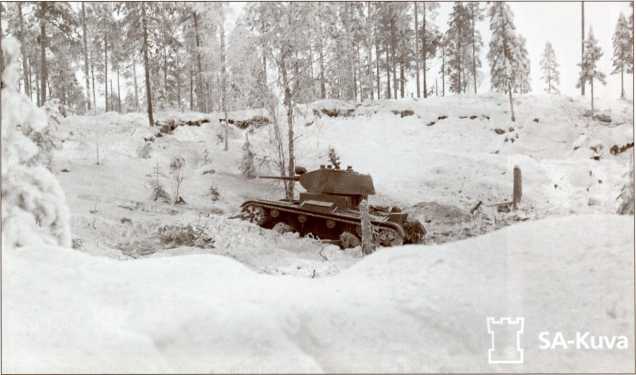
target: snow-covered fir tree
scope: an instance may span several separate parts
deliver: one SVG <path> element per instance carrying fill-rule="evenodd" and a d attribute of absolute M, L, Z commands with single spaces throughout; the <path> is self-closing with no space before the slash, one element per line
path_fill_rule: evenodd
<path fill-rule="evenodd" d="M 515 61 L 514 90 L 516 93 L 525 94 L 531 91 L 530 78 L 531 69 L 530 66 L 530 61 L 526 45 L 526 39 L 521 35 L 517 35 L 517 47 L 514 49 L 516 56 L 514 60 Z"/>
<path fill-rule="evenodd" d="M 591 111 L 594 112 L 594 81 L 595 79 L 604 85 L 606 84 L 605 79 L 605 74 L 598 69 L 598 63 L 603 54 L 602 50 L 594 36 L 591 26 L 584 44 L 584 53 L 582 63 L 578 64 L 581 69 L 577 86 L 584 85 L 589 83 L 591 91 L 590 93 L 591 101 Z"/>
<path fill-rule="evenodd" d="M 511 120 L 515 122 L 514 106 L 512 96 L 513 87 L 518 78 L 521 65 L 518 60 L 522 55 L 519 51 L 520 45 L 513 21 L 513 15 L 509 5 L 504 2 L 494 2 L 487 11 L 490 18 L 490 24 L 491 38 L 487 57 L 490 65 L 491 81 L 492 88 L 500 92 L 508 93 L 511 116 Z"/>
<path fill-rule="evenodd" d="M 559 65 L 557 61 L 555 52 L 550 42 L 546 42 L 546 44 L 542 56 L 540 64 L 542 72 L 542 78 L 545 82 L 545 86 L 544 91 L 550 94 L 558 94 L 560 81 Z"/>
<path fill-rule="evenodd" d="M 1 72 L 3 86 L 0 92 L 2 112 L 1 130 L 2 148 L 2 243 L 8 248 L 32 245 L 36 246 L 51 245 L 65 247 L 71 247 L 70 216 L 64 193 L 55 175 L 42 164 L 41 152 L 48 152 L 42 147 L 46 142 L 34 143 L 25 133 L 37 132 L 44 137 L 52 135 L 46 129 L 49 125 L 44 110 L 35 106 L 29 99 L 18 91 L 17 85 L 20 79 L 18 72 L 20 50 L 19 43 L 13 38 L 2 40 L 2 54 L 8 63 Z"/>
<path fill-rule="evenodd" d="M 620 74 L 621 84 L 621 98 L 625 98 L 624 79 L 624 73 L 633 73 L 633 63 L 634 59 L 633 52 L 633 46 L 632 31 L 623 13 L 620 13 L 613 37 L 613 59 L 612 57 L 613 69 L 611 74 Z"/>

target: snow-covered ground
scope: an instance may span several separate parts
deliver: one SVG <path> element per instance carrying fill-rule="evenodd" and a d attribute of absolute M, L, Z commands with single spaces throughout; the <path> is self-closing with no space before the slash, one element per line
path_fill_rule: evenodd
<path fill-rule="evenodd" d="M 417 245 L 382 249 L 336 276 L 315 279 L 258 274 L 226 256 L 201 255 L 121 261 L 60 248 L 23 248 L 6 251 L 3 258 L 3 371 L 8 372 L 372 372 L 472 372 L 476 371 L 573 372 L 626 372 L 634 370 L 633 239 L 633 218 L 613 215 L 582 215 L 517 224 L 477 238 L 436 246 Z M 487 352 L 490 346 L 486 317 L 519 316 L 526 318 L 521 344 L 526 356 L 524 365 L 488 365 Z M 627 335 L 628 350 L 541 350 L 538 334 L 543 331 L 561 331 L 568 337 L 587 330 L 593 335 Z"/>
<path fill-rule="evenodd" d="M 312 108 L 342 108 L 342 113 L 353 112 L 349 117 L 314 116 L 310 109 L 304 109 L 305 119 L 297 122 L 297 163 L 311 169 L 328 163 L 327 155 L 330 145 L 340 155 L 342 163 L 373 176 L 377 194 L 371 197 L 371 203 L 400 206 L 422 221 L 428 230 L 427 243 L 441 243 L 482 234 L 516 221 L 574 214 L 614 213 L 618 204 L 616 198 L 627 179 L 630 151 L 614 156 L 609 153 L 610 146 L 633 142 L 631 102 L 614 102 L 604 108 L 614 120 L 609 125 L 583 116 L 587 103 L 565 97 L 529 96 L 517 99 L 517 122 L 510 122 L 505 98 L 500 96 L 482 96 L 390 101 L 358 106 L 331 100 L 312 104 Z M 66 133 L 64 146 L 55 159 L 55 169 L 65 191 L 72 211 L 73 237 L 82 241 L 82 251 L 125 259 L 204 252 L 231 256 L 261 272 L 318 277 L 336 273 L 360 260 L 359 251 L 342 252 L 335 247 L 288 235 L 282 237 L 230 218 L 237 214 L 241 202 L 250 199 L 280 199 L 283 194 L 280 183 L 271 180 L 245 179 L 239 172 L 243 144 L 247 131 L 232 127 L 227 153 L 216 136 L 223 133 L 216 114 L 178 113 L 159 113 L 159 120 L 209 118 L 211 122 L 200 127 L 180 126 L 172 134 L 154 140 L 146 158 L 140 157 L 145 139 L 158 133 L 158 128 L 149 128 L 144 115 L 107 113 L 103 115 L 68 117 L 60 127 Z M 152 242 L 159 226 L 177 223 L 194 223 L 207 227 L 217 242 L 213 249 L 180 248 L 167 250 Z M 182 195 L 187 204 L 178 206 L 150 201 L 150 182 L 158 177 L 170 194 L 174 186 L 169 173 L 170 159 L 181 155 L 186 161 Z M 276 175 L 276 169 L 271 166 L 270 126 L 263 126 L 248 134 L 257 159 L 257 174 Z M 512 170 L 514 165 L 521 167 L 523 178 L 523 202 L 521 211 L 508 214 L 499 214 L 493 204 L 512 200 Z M 248 118 L 260 111 L 230 113 L 233 119 Z M 600 160 L 593 160 L 591 147 L 601 145 Z M 216 202 L 211 199 L 208 191 L 213 185 L 220 195 Z M 484 203 L 474 216 L 468 212 L 480 201 Z M 402 117 L 394 112 L 413 110 L 414 115 Z M 505 134 L 497 134 L 494 129 L 503 129 Z M 262 243 L 258 250 L 253 246 L 254 242 Z"/>
<path fill-rule="evenodd" d="M 327 163 L 328 147 L 333 146 L 344 164 L 373 176 L 377 193 L 370 203 L 400 206 L 421 220 L 429 231 L 426 244 L 382 249 L 369 256 L 291 234 L 279 235 L 233 218 L 243 201 L 256 198 L 277 199 L 282 196 L 280 182 L 243 178 L 238 170 L 246 134 L 256 154 L 258 174 L 274 174 L 267 125 L 250 131 L 230 128 L 229 151 L 223 151 L 218 114 L 159 113 L 159 120 L 210 118 L 209 125 L 180 127 L 144 148 L 145 140 L 160 131 L 149 127 L 143 114 L 75 116 L 64 119 L 57 130 L 64 143 L 53 159 L 53 170 L 65 192 L 70 212 L 74 249 L 51 247 L 3 248 L 3 372 L 263 372 L 592 371 L 633 371 L 634 357 L 633 216 L 616 216 L 617 196 L 627 180 L 631 151 L 612 156 L 608 149 L 633 142 L 632 102 L 607 102 L 601 108 L 613 118 L 610 125 L 584 116 L 587 103 L 565 97 L 531 96 L 516 98 L 517 122 L 510 122 L 505 97 L 493 96 L 387 101 L 356 106 L 335 102 L 314 104 L 346 107 L 346 117 L 314 116 L 311 107 L 301 108 L 306 118 L 297 124 L 297 163 L 311 169 Z M 485 327 L 487 316 L 524 316 L 525 365 L 489 365 L 486 358 L 491 339 Z M 628 336 L 628 350 L 540 350 L 540 331 Z M 203 228 L 215 241 L 210 248 L 166 247 L 156 239 L 161 225 L 193 224 Z M 176 205 L 151 201 L 151 182 L 158 179 L 172 193 L 169 163 L 176 155 L 186 160 L 181 195 L 187 203 Z M 493 204 L 511 200 L 513 167 L 517 164 L 523 172 L 523 195 L 520 211 L 498 213 Z M 260 111 L 230 113 L 231 118 L 246 118 Z M 484 203 L 475 214 L 468 213 L 480 200 Z M 210 186 L 219 192 L 218 200 L 211 199 Z"/>

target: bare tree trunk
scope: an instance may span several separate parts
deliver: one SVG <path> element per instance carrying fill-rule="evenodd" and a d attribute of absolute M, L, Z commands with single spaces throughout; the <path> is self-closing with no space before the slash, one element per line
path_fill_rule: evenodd
<path fill-rule="evenodd" d="M 83 2 L 81 3 L 82 13 L 82 29 L 83 43 L 84 65 L 84 70 L 86 86 L 87 102 L 87 111 L 91 111 L 90 85 L 89 82 L 89 63 L 87 41 L 87 33 L 86 20 L 85 3 Z"/>
<path fill-rule="evenodd" d="M 404 98 L 405 93 L 405 89 L 404 88 L 406 79 L 405 76 L 404 61 L 403 54 L 400 59 L 400 98 Z"/>
<path fill-rule="evenodd" d="M 294 157 L 294 138 L 293 115 L 293 107 L 291 90 L 289 86 L 287 68 L 284 56 L 281 65 L 281 74 L 283 83 L 284 97 L 284 103 L 287 109 L 288 137 L 288 174 L 290 177 L 295 175 L 294 166 L 295 162 Z M 294 194 L 294 181 L 289 181 L 287 191 L 287 199 L 293 200 Z"/>
<path fill-rule="evenodd" d="M 394 15 L 392 11 L 391 15 L 390 30 L 391 43 L 390 41 L 391 49 L 391 63 L 393 78 L 393 98 L 397 100 L 398 94 L 397 71 L 396 46 L 397 40 L 395 25 Z M 393 5 L 389 3 L 389 6 Z"/>
<path fill-rule="evenodd" d="M 391 71 L 390 66 L 389 47 L 389 43 L 387 42 L 385 43 L 386 49 L 385 47 L 386 67 L 387 85 L 387 89 L 386 96 L 389 100 L 391 97 Z"/>
<path fill-rule="evenodd" d="M 0 4 L 0 89 L 5 86 L 4 85 L 2 81 L 2 77 L 4 74 L 4 54 L 2 46 L 3 35 L 2 28 L 2 17 L 4 5 Z M 2 106 L 0 101 L 0 120 L 1 118 L 1 110 Z"/>
<path fill-rule="evenodd" d="M 48 3 L 43 1 L 38 4 L 41 8 L 40 29 L 40 44 L 41 48 L 40 50 L 41 54 L 40 59 L 40 82 L 41 86 L 40 91 L 41 98 L 40 99 L 40 105 L 45 105 L 47 94 L 46 96 L 47 88 L 48 74 L 46 58 L 47 37 L 46 34 L 46 19 L 47 15 Z"/>
<path fill-rule="evenodd" d="M 353 98 L 354 102 L 357 102 L 358 98 L 358 94 L 359 78 L 360 76 L 358 71 L 359 69 L 359 47 L 357 43 L 356 42 L 355 50 L 356 52 L 353 67 Z"/>
<path fill-rule="evenodd" d="M 145 3 L 141 2 L 142 15 L 143 41 L 144 64 L 145 72 L 146 100 L 147 102 L 147 109 L 149 124 L 152 128 L 154 125 L 151 88 L 149 64 L 148 49 L 148 36 L 146 14 Z"/>
<path fill-rule="evenodd" d="M 474 94 L 477 95 L 477 78 L 476 61 L 475 28 L 475 17 L 474 10 L 472 2 L 469 6 L 471 13 L 471 21 L 472 33 L 471 37 L 472 45 L 472 69 L 474 89 Z M 478 4 L 477 2 L 477 6 L 479 6 Z"/>
<path fill-rule="evenodd" d="M 319 50 L 320 76 L 320 95 L 321 99 L 326 99 L 326 90 L 325 73 L 324 50 L 323 40 L 322 35 L 322 21 L 320 21 L 321 32 L 321 36 L 319 39 L 319 46 L 320 52 Z"/>
<path fill-rule="evenodd" d="M 445 60 L 445 46 L 442 46 L 442 96 L 445 96 L 445 75 L 446 71 Z"/>
<path fill-rule="evenodd" d="M 584 1 L 581 1 L 581 55 L 581 61 L 583 62 L 584 55 L 585 49 L 584 45 L 585 43 L 585 18 Z M 581 95 L 585 97 L 585 83 L 581 81 Z"/>
<path fill-rule="evenodd" d="M 590 80 L 590 85 L 591 91 L 590 89 L 591 99 L 591 112 L 594 113 L 594 86 L 593 82 L 594 80 L 592 77 Z"/>
<path fill-rule="evenodd" d="M 623 99 L 625 98 L 624 83 L 624 69 L 623 64 L 621 67 L 621 76 L 620 74 L 621 80 L 621 99 Z M 622 51 L 621 54 L 622 56 Z"/>
<path fill-rule="evenodd" d="M 376 34 L 375 38 L 375 51 L 376 73 L 376 79 L 377 99 L 380 100 L 381 98 L 381 87 L 380 66 L 380 59 L 379 40 Z M 377 33 L 377 27 L 376 29 L 376 33 Z"/>
<path fill-rule="evenodd" d="M 374 81 L 372 65 L 373 57 L 373 28 L 372 24 L 370 20 L 371 16 L 371 3 L 369 0 L 367 3 L 367 25 L 371 25 L 367 29 L 367 60 L 368 58 L 367 65 L 368 87 L 370 100 L 374 100 Z"/>
<path fill-rule="evenodd" d="M 107 57 L 108 43 L 106 33 L 104 33 L 104 70 L 105 78 L 104 82 L 105 88 L 105 112 L 108 112 L 109 108 L 108 91 L 108 61 Z"/>
<path fill-rule="evenodd" d="M 420 81 L 420 65 L 418 55 L 419 57 L 419 42 L 418 33 L 419 29 L 418 20 L 418 4 L 415 0 L 414 5 L 415 31 L 414 35 L 415 39 L 415 47 L 416 77 L 416 86 L 417 98 L 420 98 L 421 94 Z"/>
<path fill-rule="evenodd" d="M 205 104 L 206 102 L 204 98 L 203 91 L 202 63 L 202 60 L 200 48 L 200 40 L 198 22 L 198 16 L 196 12 L 193 12 L 194 27 L 195 33 L 196 52 L 197 66 L 198 69 L 197 74 L 197 96 L 198 110 L 201 112 L 206 112 Z"/>
<path fill-rule="evenodd" d="M 422 71 L 423 77 L 423 95 L 426 99 L 428 95 L 427 82 L 427 57 L 426 34 L 426 2 L 423 2 L 422 5 L 423 9 L 422 14 L 423 12 L 422 25 L 422 55 L 423 73 Z"/>
<path fill-rule="evenodd" d="M 220 8 L 220 21 L 219 25 L 220 29 L 220 49 L 221 71 L 221 80 L 222 108 L 224 115 L 225 120 L 224 125 L 224 151 L 228 151 L 228 138 L 229 134 L 228 127 L 229 129 L 227 110 L 226 80 L 227 80 L 226 74 L 226 70 L 225 41 L 225 35 L 224 24 L 225 18 L 224 14 L 223 3 L 221 3 Z"/>
<path fill-rule="evenodd" d="M 40 68 L 39 70 L 36 66 L 35 73 L 35 79 L 36 85 L 35 83 L 36 97 L 36 102 L 38 106 L 41 106 L 41 99 L 40 88 L 41 88 L 39 80 L 40 80 Z M 1 53 L 1 49 L 0 51 Z"/>
<path fill-rule="evenodd" d="M 135 111 L 139 111 L 138 87 L 136 69 L 136 56 L 134 53 L 132 56 L 132 69 L 133 77 L 134 93 L 135 107 Z"/>
<path fill-rule="evenodd" d="M 508 85 L 508 90 L 509 100 L 511 115 L 511 121 L 514 122 L 515 122 L 515 116 L 513 103 L 512 90 L 511 83 L 509 80 Z"/>
<path fill-rule="evenodd" d="M 177 108 L 180 112 L 181 110 L 181 71 L 179 66 L 179 62 L 178 53 L 175 57 L 176 61 L 175 76 L 175 80 L 177 87 Z"/>
<path fill-rule="evenodd" d="M 96 114 L 97 109 L 96 100 L 96 95 L 95 80 L 94 69 L 94 65 L 91 64 L 91 68 L 90 66 L 91 72 L 91 82 L 93 101 L 94 107 L 93 107 Z"/>
<path fill-rule="evenodd" d="M 261 45 L 262 51 L 262 78 L 261 76 L 262 81 L 261 83 L 263 92 L 262 99 L 262 103 L 264 109 L 266 107 L 265 98 L 265 90 L 267 90 L 267 84 L 268 86 L 267 77 L 267 58 L 266 51 L 267 47 L 264 41 L 262 47 Z M 265 21 L 263 18 L 261 21 L 261 27 L 264 33 L 265 29 Z M 324 71 L 324 64 L 321 67 L 321 75 Z M 322 52 L 322 45 L 321 46 L 321 54 Z M 323 64 L 325 62 L 320 62 Z M 324 76 L 322 78 L 324 81 Z M 321 42 L 322 43 L 322 39 Z"/>
<path fill-rule="evenodd" d="M 27 61 L 26 47 L 25 36 L 24 23 L 22 11 L 22 2 L 17 2 L 18 17 L 20 26 L 20 37 L 22 60 L 22 65 L 24 77 L 24 82 L 25 94 L 31 99 L 31 90 L 29 72 Z"/>
<path fill-rule="evenodd" d="M 194 111 L 194 97 L 193 93 L 194 85 L 194 77 L 192 64 L 190 64 L 190 70 L 189 68 L 190 76 L 190 111 Z"/>
<path fill-rule="evenodd" d="M 117 94 L 118 108 L 118 112 L 121 113 L 122 111 L 121 103 L 120 88 L 120 75 L 119 68 L 118 66 L 116 70 L 117 78 Z"/>

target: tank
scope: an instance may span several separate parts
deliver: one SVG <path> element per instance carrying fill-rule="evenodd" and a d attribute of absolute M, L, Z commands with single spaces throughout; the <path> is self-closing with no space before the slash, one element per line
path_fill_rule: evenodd
<path fill-rule="evenodd" d="M 304 168 L 298 166 L 293 177 L 267 176 L 260 176 L 260 178 L 293 181 L 298 181 L 306 191 L 300 193 L 298 200 L 283 199 L 278 201 L 262 200 L 248 200 L 241 205 L 241 217 L 264 228 L 273 229 L 280 232 L 289 231 L 297 232 L 304 236 L 309 235 L 338 244 L 345 248 L 358 245 L 361 237 L 361 228 L 360 203 L 375 193 L 372 176 L 354 171 L 350 166 L 345 169 L 321 165 L 319 169 L 308 171 Z M 397 246 L 406 243 L 418 243 L 422 241 L 426 232 L 420 221 L 411 219 L 397 207 L 387 207 L 369 206 L 369 212 L 374 234 L 373 239 L 377 246 Z"/>

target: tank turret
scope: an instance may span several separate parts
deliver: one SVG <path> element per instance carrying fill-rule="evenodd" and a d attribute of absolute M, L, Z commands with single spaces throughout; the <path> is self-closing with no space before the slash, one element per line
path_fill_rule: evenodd
<path fill-rule="evenodd" d="M 342 208 L 357 209 L 359 204 L 362 200 L 375 193 L 373 181 L 370 175 L 358 173 L 350 166 L 345 170 L 337 168 L 326 167 L 322 164 L 319 169 L 314 170 L 307 172 L 305 168 L 299 167 L 295 168 L 296 175 L 291 177 L 271 176 L 262 176 L 259 178 L 268 179 L 276 179 L 290 181 L 298 181 L 307 192 L 300 193 L 300 203 L 302 204 L 307 201 L 322 201 L 331 202 Z"/>

